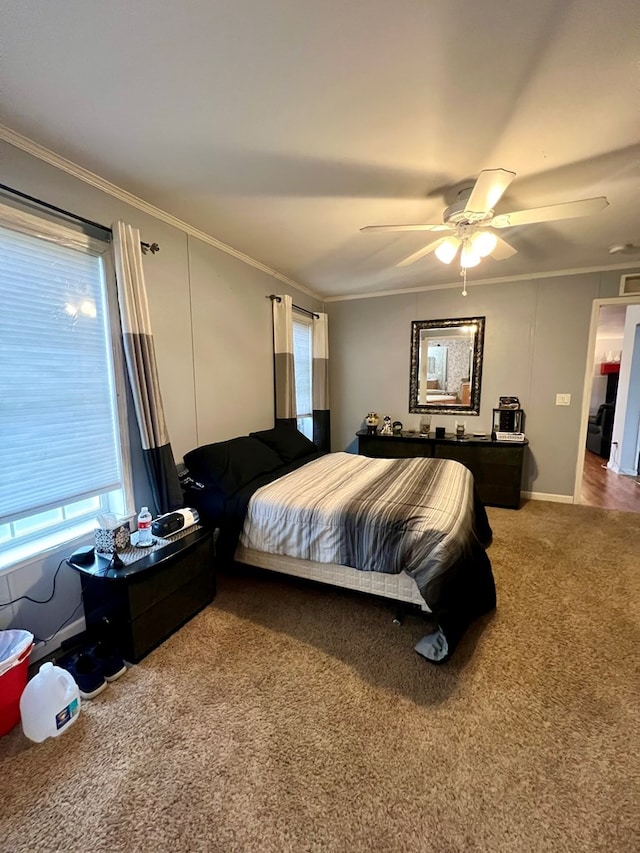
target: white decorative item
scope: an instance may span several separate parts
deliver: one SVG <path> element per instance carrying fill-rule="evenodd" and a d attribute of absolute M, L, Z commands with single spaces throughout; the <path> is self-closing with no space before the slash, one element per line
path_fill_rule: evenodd
<path fill-rule="evenodd" d="M 366 416 L 365 421 L 367 428 L 369 434 L 376 434 L 380 419 L 376 412 L 369 412 Z"/>
<path fill-rule="evenodd" d="M 97 553 L 101 553 L 108 554 L 122 552 L 128 548 L 130 544 L 130 530 L 128 522 L 109 529 L 101 528 L 95 529 L 95 549 Z"/>
<path fill-rule="evenodd" d="M 420 422 L 420 434 L 425 435 L 429 435 L 430 431 L 431 423 L 431 415 L 422 415 Z"/>
<path fill-rule="evenodd" d="M 393 435 L 393 430 L 392 426 L 391 417 L 387 415 L 384 418 L 383 427 L 381 431 L 381 435 L 386 436 Z"/>

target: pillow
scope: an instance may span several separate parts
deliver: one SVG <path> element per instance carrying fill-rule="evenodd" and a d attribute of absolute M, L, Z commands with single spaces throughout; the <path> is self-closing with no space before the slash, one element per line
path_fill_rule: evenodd
<path fill-rule="evenodd" d="M 318 451 L 317 446 L 293 426 L 279 425 L 272 429 L 249 433 L 250 436 L 258 440 L 278 454 L 285 463 L 294 461 L 302 457 Z"/>
<path fill-rule="evenodd" d="M 205 445 L 188 452 L 184 457 L 184 461 L 192 477 L 205 485 L 208 489 L 219 489 L 229 496 L 259 476 L 274 471 L 282 466 L 282 461 L 276 452 L 263 443 L 249 436 L 244 436 L 224 441 Z"/>

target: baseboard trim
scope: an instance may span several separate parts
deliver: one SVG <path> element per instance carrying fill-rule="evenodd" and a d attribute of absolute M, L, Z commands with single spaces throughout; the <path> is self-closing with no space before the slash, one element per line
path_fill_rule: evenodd
<path fill-rule="evenodd" d="M 524 491 L 520 493 L 523 498 L 532 500 L 536 500 L 552 502 L 574 504 L 574 499 L 572 495 L 566 495 L 531 492 Z"/>
<path fill-rule="evenodd" d="M 43 643 L 36 645 L 29 659 L 30 665 L 43 658 L 52 654 L 61 646 L 62 642 L 71 638 L 85 630 L 85 618 L 81 616 L 63 628 L 51 639 Z"/>

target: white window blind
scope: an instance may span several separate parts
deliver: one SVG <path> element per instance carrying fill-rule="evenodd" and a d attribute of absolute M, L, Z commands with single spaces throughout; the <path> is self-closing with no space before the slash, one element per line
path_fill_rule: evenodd
<path fill-rule="evenodd" d="M 122 482 L 109 327 L 105 294 L 103 262 L 100 254 L 72 241 L 58 240 L 44 228 L 40 236 L 0 225 L 0 524 L 120 488 Z"/>
<path fill-rule="evenodd" d="M 312 416 L 312 328 L 309 322 L 294 318 L 293 325 L 294 369 L 295 374 L 296 406 L 298 417 Z"/>

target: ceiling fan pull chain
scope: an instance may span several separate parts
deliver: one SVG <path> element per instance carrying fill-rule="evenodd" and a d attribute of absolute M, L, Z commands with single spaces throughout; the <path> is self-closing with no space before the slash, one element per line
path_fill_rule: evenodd
<path fill-rule="evenodd" d="M 463 285 L 462 296 L 467 296 L 466 281 L 466 276 L 467 268 L 463 267 L 461 271 L 461 274 L 463 278 Z"/>

